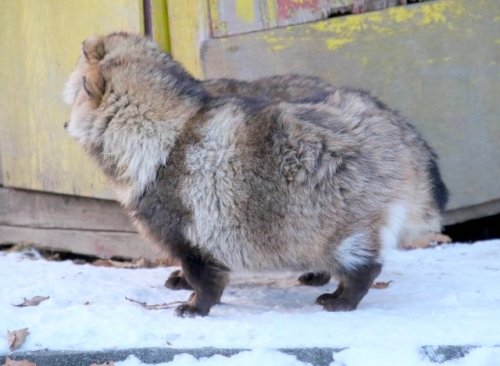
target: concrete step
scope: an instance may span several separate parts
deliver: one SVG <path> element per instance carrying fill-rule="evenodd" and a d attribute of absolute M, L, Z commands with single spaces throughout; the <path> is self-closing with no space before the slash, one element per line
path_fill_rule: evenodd
<path fill-rule="evenodd" d="M 100 364 L 110 361 L 124 361 L 129 355 L 134 355 L 144 363 L 153 364 L 172 361 L 177 354 L 189 354 L 197 358 L 215 356 L 213 355 L 232 356 L 249 349 L 196 348 L 191 349 L 185 348 L 134 348 L 132 349 L 124 349 L 97 351 L 52 351 L 46 350 L 27 352 L 17 352 L 0 355 L 0 364 L 5 363 L 6 357 L 16 360 L 26 359 L 34 363 L 38 366 L 88 366 L 94 363 Z M 423 357 L 437 364 L 464 357 L 472 350 L 482 346 L 462 345 L 442 345 L 438 346 L 423 346 L 419 348 Z M 334 361 L 334 353 L 345 350 L 345 348 L 314 348 L 293 348 L 277 349 L 281 352 L 296 356 L 298 360 L 317 366 L 327 366 Z"/>

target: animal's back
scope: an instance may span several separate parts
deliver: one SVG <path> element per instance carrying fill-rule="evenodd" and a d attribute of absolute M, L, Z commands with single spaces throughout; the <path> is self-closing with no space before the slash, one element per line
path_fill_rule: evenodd
<path fill-rule="evenodd" d="M 187 170 L 183 196 L 193 214 L 192 224 L 188 226 L 187 233 L 191 240 L 205 247 L 222 261 L 234 267 L 261 268 L 326 269 L 334 265 L 336 248 L 346 237 L 365 230 L 363 226 L 375 225 L 386 205 L 398 195 L 407 161 L 404 147 L 397 143 L 399 130 L 395 125 L 387 122 L 374 105 L 353 107 L 353 100 L 345 102 L 343 95 L 331 95 L 333 99 L 340 98 L 340 102 L 328 100 L 312 103 L 261 104 L 254 108 L 255 100 L 240 98 L 227 99 L 212 111 L 213 116 L 198 128 L 199 141 L 187 150 L 186 162 Z"/>

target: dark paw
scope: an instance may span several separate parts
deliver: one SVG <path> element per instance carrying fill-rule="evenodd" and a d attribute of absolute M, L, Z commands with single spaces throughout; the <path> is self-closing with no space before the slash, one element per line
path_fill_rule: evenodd
<path fill-rule="evenodd" d="M 338 297 L 338 296 L 335 295 L 335 293 L 331 294 L 330 293 L 326 293 L 321 295 L 316 299 L 316 304 L 323 305 L 332 300 Z"/>
<path fill-rule="evenodd" d="M 328 272 L 320 271 L 318 272 L 308 272 L 301 275 L 298 279 L 299 283 L 303 285 L 310 286 L 322 286 L 326 284 L 330 281 L 331 276 Z"/>
<path fill-rule="evenodd" d="M 316 299 L 316 303 L 323 306 L 326 311 L 351 311 L 356 309 L 357 304 L 353 304 L 350 300 L 344 297 L 338 296 L 341 295 L 336 293 L 330 294 L 327 293 L 320 296 Z"/>
<path fill-rule="evenodd" d="M 324 303 L 323 306 L 324 310 L 329 311 L 335 312 L 340 311 L 351 311 L 356 309 L 357 305 L 352 303 L 352 302 L 347 299 L 343 298 L 336 298 L 338 299 L 333 299 Z"/>
<path fill-rule="evenodd" d="M 338 298 L 343 292 L 343 286 L 339 285 L 336 290 L 332 293 L 326 293 L 321 295 L 316 299 L 316 303 L 320 305 L 323 305 L 330 301 Z"/>
<path fill-rule="evenodd" d="M 174 290 L 186 289 L 187 290 L 192 290 L 192 288 L 183 276 L 181 270 L 177 270 L 173 272 L 172 272 L 166 281 L 164 285 L 166 288 Z"/>
<path fill-rule="evenodd" d="M 179 317 L 187 317 L 192 318 L 198 316 L 204 316 L 208 315 L 208 311 L 204 311 L 190 304 L 186 303 L 186 304 L 181 305 L 176 308 L 174 314 Z"/>

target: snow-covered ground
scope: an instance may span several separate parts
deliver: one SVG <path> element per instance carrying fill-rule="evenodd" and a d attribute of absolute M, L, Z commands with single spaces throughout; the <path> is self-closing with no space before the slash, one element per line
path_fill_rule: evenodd
<path fill-rule="evenodd" d="M 329 313 L 313 303 L 317 295 L 335 290 L 334 282 L 319 288 L 299 286 L 296 280 L 298 273 L 251 275 L 233 275 L 232 283 L 225 291 L 222 304 L 214 307 L 208 317 L 189 319 L 176 318 L 172 309 L 148 310 L 124 297 L 151 304 L 158 304 L 188 299 L 189 291 L 169 291 L 162 286 L 172 268 L 124 269 L 77 265 L 69 261 L 51 262 L 22 253 L 0 254 L 0 354 L 9 354 L 6 330 L 29 328 L 30 334 L 18 351 L 43 350 L 98 350 L 118 348 L 159 347 L 188 348 L 209 347 L 251 349 L 229 358 L 215 356 L 198 360 L 187 354 L 178 356 L 169 365 L 305 365 L 293 356 L 277 351 L 277 349 L 318 347 L 349 348 L 334 355 L 334 366 L 383 365 L 431 365 L 430 361 L 422 357 L 419 350 L 423 345 L 482 345 L 461 359 L 444 363 L 444 365 L 500 365 L 500 349 L 491 346 L 500 345 L 500 239 L 472 244 L 455 244 L 420 250 L 388 252 L 383 271 L 376 281 L 392 281 L 386 289 L 371 289 L 356 311 L 343 313 Z M 12 306 L 35 296 L 50 296 L 48 300 L 32 307 Z M 130 357 L 117 365 L 128 366 L 141 364 L 136 358 Z"/>

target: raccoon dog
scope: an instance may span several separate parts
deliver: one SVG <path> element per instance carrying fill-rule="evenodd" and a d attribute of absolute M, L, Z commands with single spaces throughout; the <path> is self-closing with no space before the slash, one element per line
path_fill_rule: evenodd
<path fill-rule="evenodd" d="M 298 86 L 297 95 L 267 92 L 255 97 L 268 84 L 250 84 L 247 92 L 241 86 L 236 96 L 228 88 L 229 82 L 201 82 L 193 78 L 149 39 L 128 33 L 113 33 L 84 40 L 80 59 L 65 88 L 65 100 L 72 107 L 67 131 L 97 163 L 108 177 L 119 199 L 142 234 L 168 251 L 182 266 L 182 280 L 194 290 L 188 301 L 175 310 L 178 316 L 207 315 L 214 304 L 218 303 L 228 280 L 229 268 L 256 270 L 305 270 L 331 274 L 339 280 L 337 291 L 318 296 L 317 302 L 330 311 L 354 310 L 381 269 L 380 254 L 383 247 L 389 245 L 414 246 L 416 242 L 440 240 L 441 214 L 448 196 L 436 163 L 436 156 L 411 125 L 366 92 L 326 87 L 316 93 L 303 93 Z"/>

